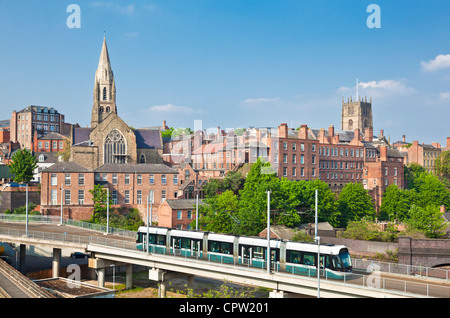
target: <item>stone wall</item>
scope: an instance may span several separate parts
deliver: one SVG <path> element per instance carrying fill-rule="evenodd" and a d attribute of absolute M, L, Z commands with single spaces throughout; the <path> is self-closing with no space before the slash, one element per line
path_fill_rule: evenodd
<path fill-rule="evenodd" d="M 26 192 L 25 188 L 8 188 L 3 191 L 0 191 L 0 213 L 4 213 L 7 210 L 13 211 L 18 208 L 26 205 Z M 36 189 L 29 189 L 28 194 L 28 200 L 29 204 L 34 204 L 38 206 L 40 205 L 40 191 Z"/>
<path fill-rule="evenodd" d="M 406 237 L 400 237 L 398 247 L 399 245 L 398 257 L 399 255 L 399 263 L 407 265 L 419 265 L 427 267 L 433 267 L 439 265 L 450 264 L 450 240 L 438 239 L 413 239 Z"/>

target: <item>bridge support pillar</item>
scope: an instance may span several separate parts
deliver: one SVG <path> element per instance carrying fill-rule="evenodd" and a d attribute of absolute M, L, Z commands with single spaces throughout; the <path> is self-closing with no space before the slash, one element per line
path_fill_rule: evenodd
<path fill-rule="evenodd" d="M 53 252 L 52 269 L 52 278 L 56 278 L 60 277 L 60 272 L 61 254 L 61 249 L 59 248 L 53 248 Z"/>
<path fill-rule="evenodd" d="M 26 245 L 22 244 L 20 244 L 19 249 L 19 270 L 22 274 L 26 274 Z"/>
<path fill-rule="evenodd" d="M 133 277 L 133 265 L 131 264 L 127 264 L 126 267 L 126 289 L 132 289 Z"/>
<path fill-rule="evenodd" d="M 166 296 L 166 285 L 169 280 L 174 278 L 183 277 L 187 275 L 183 273 L 166 271 L 155 268 L 149 270 L 149 279 L 153 281 L 157 281 L 158 283 L 158 297 L 161 298 L 165 298 Z M 190 275 L 188 277 L 188 285 L 191 276 L 192 280 L 194 276 Z M 192 281 L 193 284 L 193 280 Z"/>
<path fill-rule="evenodd" d="M 98 277 L 97 279 L 99 288 L 100 287 L 105 287 L 105 283 L 106 269 L 104 268 L 98 268 Z"/>

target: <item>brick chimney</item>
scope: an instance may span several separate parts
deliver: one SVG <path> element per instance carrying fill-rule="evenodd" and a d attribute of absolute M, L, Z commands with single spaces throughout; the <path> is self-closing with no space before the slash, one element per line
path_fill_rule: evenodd
<path fill-rule="evenodd" d="M 301 125 L 298 135 L 298 138 L 301 139 L 308 139 L 308 129 L 307 125 Z"/>
<path fill-rule="evenodd" d="M 288 136 L 288 127 L 287 123 L 282 123 L 278 128 L 278 138 L 287 138 Z"/>
<path fill-rule="evenodd" d="M 446 142 L 447 140 L 447 148 L 450 148 L 450 137 L 447 137 Z"/>
<path fill-rule="evenodd" d="M 380 130 L 379 137 L 379 139 L 382 139 L 384 136 L 384 130 Z"/>
<path fill-rule="evenodd" d="M 380 161 L 387 161 L 387 146 L 381 146 L 380 149 Z"/>
<path fill-rule="evenodd" d="M 334 125 L 330 125 L 328 130 L 328 134 L 331 142 L 332 138 L 333 140 L 335 130 L 334 127 Z"/>
<path fill-rule="evenodd" d="M 402 140 L 405 144 L 406 142 L 406 135 L 402 135 Z"/>
<path fill-rule="evenodd" d="M 372 128 L 368 127 L 370 128 L 365 128 L 365 141 L 368 142 L 372 142 L 373 140 L 373 128 Z"/>

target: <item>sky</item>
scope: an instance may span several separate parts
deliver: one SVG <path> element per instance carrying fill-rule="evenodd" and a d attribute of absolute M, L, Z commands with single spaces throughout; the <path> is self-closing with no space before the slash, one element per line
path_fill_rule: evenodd
<path fill-rule="evenodd" d="M 295 128 L 305 124 L 312 128 L 340 127 L 342 98 L 355 97 L 357 78 L 359 95 L 373 98 L 374 135 L 382 129 L 392 142 L 399 140 L 405 135 L 408 142 L 415 140 L 426 143 L 439 142 L 445 146 L 446 137 L 450 137 L 450 18 L 450 0 L 411 1 L 393 0 L 236 0 L 98 0 L 0 0 L 0 119 L 9 119 L 13 110 L 20 110 L 30 105 L 51 106 L 66 115 L 66 122 L 89 126 L 92 106 L 94 80 L 105 33 L 116 83 L 118 113 L 128 125 L 137 128 L 161 125 L 164 119 L 170 127 L 194 127 L 194 120 L 201 120 L 203 129 L 220 127 L 224 129 L 256 127 L 276 127 L 283 122 Z M 378 10 L 367 10 L 372 3 L 378 5 Z M 71 3 L 78 6 L 80 14 L 70 8 Z"/>

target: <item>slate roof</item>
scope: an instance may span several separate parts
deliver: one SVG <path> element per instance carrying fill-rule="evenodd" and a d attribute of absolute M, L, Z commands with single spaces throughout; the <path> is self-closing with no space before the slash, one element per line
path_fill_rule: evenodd
<path fill-rule="evenodd" d="M 92 170 L 87 169 L 80 165 L 74 162 L 58 162 L 56 163 L 50 167 L 49 167 L 42 171 L 43 172 L 53 172 L 58 173 L 62 172 L 75 173 L 85 173 L 92 172 Z"/>
<path fill-rule="evenodd" d="M 138 129 L 134 131 L 136 137 L 137 149 L 162 149 L 163 147 L 162 145 L 161 134 L 159 130 L 150 130 Z"/>
<path fill-rule="evenodd" d="M 100 173 L 121 173 L 125 172 L 132 173 L 154 173 L 177 174 L 178 170 L 169 167 L 169 166 L 162 164 L 105 164 L 95 169 L 94 171 Z"/>
<path fill-rule="evenodd" d="M 78 144 L 89 140 L 90 134 L 92 130 L 91 128 L 74 128 L 73 135 L 73 144 Z"/>
<path fill-rule="evenodd" d="M 166 201 L 171 208 L 175 210 L 178 209 L 180 210 L 185 209 L 195 209 L 196 205 L 196 199 L 168 199 Z M 200 200 L 199 198 L 199 206 L 207 204 Z"/>

